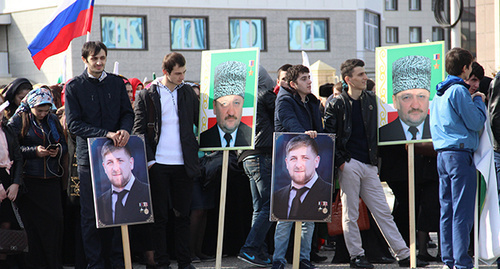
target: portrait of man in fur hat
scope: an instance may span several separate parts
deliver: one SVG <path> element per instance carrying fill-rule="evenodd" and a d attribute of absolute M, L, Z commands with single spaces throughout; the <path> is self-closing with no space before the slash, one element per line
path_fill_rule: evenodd
<path fill-rule="evenodd" d="M 213 107 L 217 122 L 218 123 L 200 134 L 200 148 L 217 147 L 234 147 L 247 146 L 251 145 L 252 133 L 252 128 L 241 121 L 243 111 L 243 107 L 245 95 L 245 89 L 247 68 L 244 63 L 237 61 L 227 61 L 218 65 L 215 70 Z"/>
<path fill-rule="evenodd" d="M 393 104 L 398 113 L 398 117 L 393 121 L 383 126 L 379 130 L 379 138 L 380 142 L 388 142 L 406 140 L 415 140 L 430 139 L 431 137 L 429 126 L 429 105 L 431 78 L 431 59 L 424 56 L 411 55 L 400 58 L 393 62 L 392 69 Z"/>

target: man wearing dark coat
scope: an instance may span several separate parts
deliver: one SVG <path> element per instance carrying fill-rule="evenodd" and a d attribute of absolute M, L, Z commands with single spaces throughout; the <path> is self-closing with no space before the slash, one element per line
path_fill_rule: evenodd
<path fill-rule="evenodd" d="M 110 189 L 102 194 L 97 201 L 99 222 L 105 225 L 110 225 L 114 224 L 119 225 L 140 222 L 146 222 L 151 216 L 151 207 L 148 184 L 143 183 L 133 175 L 132 171 L 134 168 L 134 159 L 127 147 L 115 147 L 110 140 L 103 145 L 101 153 L 102 157 L 102 164 L 108 179 L 111 184 Z"/>
<path fill-rule="evenodd" d="M 200 134 L 200 148 L 231 147 L 249 147 L 252 143 L 252 128 L 241 121 L 244 100 L 247 68 L 244 63 L 237 61 L 228 61 L 220 64 L 216 67 L 214 79 L 214 93 L 213 110 L 218 123 Z"/>
<path fill-rule="evenodd" d="M 291 183 L 280 189 L 274 193 L 273 204 L 273 211 L 274 215 L 281 219 L 306 220 L 312 221 L 325 219 L 329 214 L 331 205 L 330 205 L 332 185 L 326 182 L 317 174 L 316 169 L 319 165 L 320 157 L 318 154 L 318 146 L 315 140 L 304 134 L 295 137 L 290 140 L 286 147 L 286 156 L 285 161 L 288 173 L 291 179 Z"/>

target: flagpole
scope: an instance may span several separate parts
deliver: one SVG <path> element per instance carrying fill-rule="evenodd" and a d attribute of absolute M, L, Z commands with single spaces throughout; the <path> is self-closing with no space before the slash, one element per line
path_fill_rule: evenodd
<path fill-rule="evenodd" d="M 474 268 L 477 269 L 479 268 L 479 242 L 478 238 L 479 226 L 479 191 L 481 184 L 480 177 L 478 172 L 476 172 L 477 187 L 476 190 L 475 208 L 474 213 Z"/>

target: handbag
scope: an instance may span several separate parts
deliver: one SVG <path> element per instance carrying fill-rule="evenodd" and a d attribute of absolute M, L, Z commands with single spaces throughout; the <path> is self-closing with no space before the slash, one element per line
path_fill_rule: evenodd
<path fill-rule="evenodd" d="M 21 228 L 21 230 L 0 229 L 0 253 L 5 254 L 17 254 L 23 252 L 28 252 L 28 241 L 27 234 L 24 228 L 24 226 L 19 214 L 16 204 L 12 201 L 12 207 L 15 216 Z"/>
<path fill-rule="evenodd" d="M 342 206 L 340 198 L 340 189 L 337 193 L 335 201 L 332 205 L 331 216 L 331 222 L 327 222 L 328 232 L 329 236 L 339 235 L 343 234 L 342 221 Z M 370 224 L 368 215 L 368 211 L 366 205 L 363 200 L 359 197 L 359 216 L 357 221 L 358 225 L 360 231 L 368 230 L 370 228 Z"/>

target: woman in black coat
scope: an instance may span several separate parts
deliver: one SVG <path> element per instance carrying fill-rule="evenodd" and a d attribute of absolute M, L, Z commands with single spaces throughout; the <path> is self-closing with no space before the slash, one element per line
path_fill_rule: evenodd
<path fill-rule="evenodd" d="M 63 173 L 62 157 L 67 151 L 67 146 L 61 126 L 56 115 L 50 113 L 53 107 L 51 91 L 46 87 L 41 87 L 30 91 L 9 121 L 9 126 L 13 128 L 18 135 L 20 146 L 24 160 L 24 168 L 23 172 L 25 192 L 18 202 L 21 214 L 28 237 L 29 250 L 28 255 L 28 262 L 34 268 L 52 268 L 57 269 L 62 268 L 61 259 L 61 251 L 63 224 L 61 193 L 61 180 Z"/>

